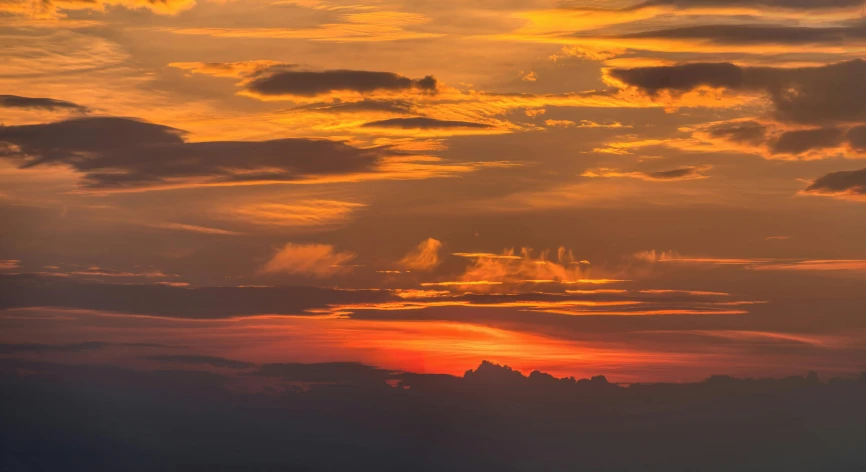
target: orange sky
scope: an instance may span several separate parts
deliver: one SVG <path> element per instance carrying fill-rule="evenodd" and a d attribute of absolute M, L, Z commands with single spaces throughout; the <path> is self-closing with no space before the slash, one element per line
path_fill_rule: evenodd
<path fill-rule="evenodd" d="M 844 374 L 866 369 L 866 110 L 863 5 L 861 0 L 454 1 L 241 0 L 93 1 L 0 0 L 0 289 L 0 321 L 3 342 L 136 341 L 176 345 L 251 362 L 346 360 L 414 371 L 460 373 L 486 359 L 562 375 L 607 375 L 620 381 L 691 380 L 715 373 L 780 376 L 809 369 Z M 136 356 L 112 351 L 113 361 L 128 362 Z"/>

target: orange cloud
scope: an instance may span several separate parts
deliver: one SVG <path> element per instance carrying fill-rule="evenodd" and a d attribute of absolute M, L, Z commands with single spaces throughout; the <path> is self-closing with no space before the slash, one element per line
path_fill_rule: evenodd
<path fill-rule="evenodd" d="M 417 246 L 399 261 L 400 265 L 407 269 L 419 271 L 429 271 L 435 269 L 441 262 L 439 258 L 439 251 L 443 244 L 438 240 L 432 238 L 428 238 Z"/>
<path fill-rule="evenodd" d="M 0 260 L 0 270 L 4 270 L 15 269 L 20 267 L 20 261 L 18 260 Z"/>
<path fill-rule="evenodd" d="M 303 275 L 321 278 L 328 277 L 347 269 L 345 265 L 353 260 L 356 256 L 352 253 L 335 251 L 333 246 L 321 244 L 299 244 L 287 243 L 284 247 L 276 252 L 273 256 L 259 271 L 264 274 L 280 274 Z"/>
<path fill-rule="evenodd" d="M 290 228 L 309 228 L 329 226 L 345 223 L 350 221 L 355 211 L 367 205 L 360 203 L 319 199 L 311 199 L 307 200 L 300 200 L 294 203 L 259 203 L 228 207 L 221 211 L 222 215 L 229 219 L 242 221 L 259 226 L 268 226 Z"/>
<path fill-rule="evenodd" d="M 689 166 L 671 170 L 651 172 L 622 172 L 615 169 L 606 168 L 592 169 L 583 172 L 580 176 L 592 178 L 633 178 L 648 181 L 657 182 L 691 180 L 695 180 L 707 178 L 702 172 L 711 168 L 711 166 Z"/>
<path fill-rule="evenodd" d="M 148 10 L 154 13 L 164 15 L 173 15 L 192 8 L 196 5 L 196 0 L 163 0 L 159 1 L 143 0 L 96 0 L 92 1 L 60 0 L 49 1 L 37 0 L 5 0 L 0 2 L 0 12 L 44 21 L 62 19 L 67 17 L 66 11 L 89 10 L 104 12 L 109 7 L 118 6 L 132 10 Z"/>

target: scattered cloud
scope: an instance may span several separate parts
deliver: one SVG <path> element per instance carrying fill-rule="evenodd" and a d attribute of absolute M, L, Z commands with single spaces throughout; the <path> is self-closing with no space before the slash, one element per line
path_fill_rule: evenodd
<path fill-rule="evenodd" d="M 443 245 L 440 241 L 433 238 L 428 238 L 420 243 L 411 251 L 402 258 L 399 262 L 401 266 L 407 269 L 417 271 L 430 271 L 438 267 L 441 262 L 439 256 L 439 251 Z"/>
<path fill-rule="evenodd" d="M 20 261 L 18 260 L 0 260 L 0 270 L 5 270 L 16 269 L 20 267 Z"/>

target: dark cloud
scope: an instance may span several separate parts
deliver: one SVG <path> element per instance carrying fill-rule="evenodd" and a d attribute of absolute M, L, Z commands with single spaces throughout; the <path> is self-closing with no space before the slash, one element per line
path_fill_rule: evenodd
<path fill-rule="evenodd" d="M 51 110 L 70 110 L 80 112 L 86 112 L 90 109 L 86 107 L 72 102 L 47 98 L 37 98 L 12 95 L 0 95 L 0 108 L 21 108 Z"/>
<path fill-rule="evenodd" d="M 645 174 L 648 178 L 659 180 L 677 180 L 701 175 L 701 171 L 705 169 L 702 167 L 684 167 L 676 169 L 664 171 L 651 172 Z"/>
<path fill-rule="evenodd" d="M 182 131 L 165 126 L 124 118 L 102 118 L 76 119 L 46 124 L 0 127 L 0 140 L 15 147 L 0 148 L 0 156 L 19 161 L 24 168 L 53 163 L 66 165 L 83 174 L 82 185 L 90 189 L 117 189 L 168 186 L 180 186 L 263 181 L 290 182 L 322 176 L 373 171 L 383 151 L 379 149 L 360 149 L 339 142 L 308 139 L 285 139 L 253 142 L 227 141 L 189 143 L 184 141 Z"/>
<path fill-rule="evenodd" d="M 681 93 L 703 86 L 724 88 L 732 91 L 761 92 L 768 94 L 773 104 L 776 118 L 781 121 L 808 124 L 816 124 L 866 121 L 866 66 L 866 61 L 859 59 L 817 67 L 794 68 L 744 67 L 729 63 L 697 63 L 668 66 L 608 70 L 609 75 L 629 86 L 637 87 L 652 95 L 665 91 Z"/>
<path fill-rule="evenodd" d="M 290 95 L 310 97 L 338 91 L 349 91 L 361 93 L 367 93 L 381 91 L 397 91 L 416 90 L 424 92 L 435 92 L 439 82 L 432 76 L 427 76 L 421 79 L 413 79 L 389 72 L 362 71 L 354 70 L 305 71 L 286 70 L 255 78 L 246 84 L 246 90 L 258 95 L 269 96 Z"/>
<path fill-rule="evenodd" d="M 239 369 L 254 367 L 257 364 L 218 357 L 199 355 L 151 355 L 147 356 L 139 356 L 143 359 L 167 363 L 185 364 L 192 365 L 207 365 L 215 367 L 221 367 Z"/>
<path fill-rule="evenodd" d="M 732 24 L 692 26 L 632 33 L 620 36 L 625 39 L 663 39 L 696 40 L 707 41 L 718 44 L 787 44 L 791 45 L 820 44 L 842 44 L 849 41 L 866 39 L 866 27 L 861 25 L 838 27 L 816 27 L 769 25 Z"/>
<path fill-rule="evenodd" d="M 778 8 L 796 10 L 812 10 L 846 8 L 863 7 L 863 0 L 649 0 L 625 9 L 629 10 L 658 6 L 672 6 L 680 9 L 711 7 L 751 7 Z"/>
<path fill-rule="evenodd" d="M 797 130 L 784 132 L 776 141 L 771 144 L 770 149 L 773 154 L 800 154 L 814 149 L 818 149 L 836 147 L 842 144 L 845 134 L 843 130 L 839 128 L 820 128 L 818 129 Z"/>
<path fill-rule="evenodd" d="M 307 309 L 326 308 L 331 304 L 374 303 L 392 300 L 392 296 L 388 292 L 374 291 L 346 291 L 326 288 L 304 287 L 213 287 L 191 288 L 154 284 L 104 284 L 24 274 L 20 275 L 0 275 L 0 309 L 45 306 L 81 309 L 88 309 L 168 317 L 202 319 L 218 319 L 269 313 L 303 315 Z"/>
<path fill-rule="evenodd" d="M 857 126 L 852 128 L 848 131 L 847 136 L 850 146 L 855 150 L 862 152 L 866 152 L 866 126 Z"/>
<path fill-rule="evenodd" d="M 760 145 L 764 143 L 766 138 L 767 126 L 754 121 L 747 121 L 745 122 L 732 122 L 720 123 L 712 126 L 707 129 L 707 133 L 712 137 L 725 139 L 729 141 L 743 144 Z"/>
<path fill-rule="evenodd" d="M 805 190 L 806 192 L 820 194 L 834 194 L 843 193 L 861 195 L 866 195 L 866 169 L 852 171 L 843 171 L 831 173 L 817 179 L 808 187 Z"/>
<path fill-rule="evenodd" d="M 115 346 L 146 347 L 167 347 L 161 344 L 141 343 L 114 343 L 106 342 L 89 341 L 85 342 L 62 344 L 19 343 L 21 344 L 9 343 L 0 344 L 0 354 L 40 353 L 63 353 L 78 352 L 102 349 Z"/>
<path fill-rule="evenodd" d="M 476 129 L 487 128 L 491 128 L 491 125 L 480 123 L 462 121 L 440 120 L 422 117 L 415 117 L 411 118 L 397 118 L 371 122 L 365 123 L 362 127 L 394 128 L 407 129 L 436 129 L 459 128 L 472 128 Z"/>

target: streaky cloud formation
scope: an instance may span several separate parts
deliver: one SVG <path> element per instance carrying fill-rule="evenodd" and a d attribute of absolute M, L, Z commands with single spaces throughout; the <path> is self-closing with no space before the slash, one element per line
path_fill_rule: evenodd
<path fill-rule="evenodd" d="M 287 243 L 284 247 L 277 251 L 271 259 L 261 268 L 261 272 L 267 274 L 293 274 L 308 275 L 319 278 L 332 276 L 337 273 L 349 269 L 346 265 L 356 258 L 355 254 L 336 251 L 333 246 L 321 244 L 299 244 Z"/>
<path fill-rule="evenodd" d="M 491 128 L 492 126 L 487 124 L 463 121 L 441 120 L 419 117 L 413 118 L 396 118 L 365 123 L 362 127 L 373 128 L 389 128 L 412 129 L 437 129 L 460 128 Z"/>
<path fill-rule="evenodd" d="M 442 246 L 442 242 L 433 238 L 428 238 L 420 243 L 411 251 L 402 258 L 399 262 L 400 266 L 410 270 L 425 271 L 429 271 L 434 269 L 440 264 L 439 251 Z"/>

